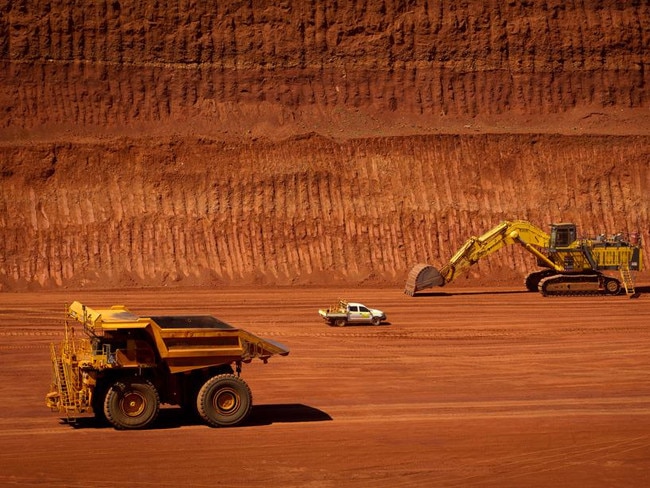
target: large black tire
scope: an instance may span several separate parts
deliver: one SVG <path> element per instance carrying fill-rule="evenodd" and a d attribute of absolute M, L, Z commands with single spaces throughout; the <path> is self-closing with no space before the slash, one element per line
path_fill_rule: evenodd
<path fill-rule="evenodd" d="M 229 373 L 212 377 L 202 386 L 197 396 L 197 409 L 200 416 L 207 424 L 214 426 L 234 426 L 246 419 L 252 407 L 252 396 L 249 386 L 240 378 Z"/>
<path fill-rule="evenodd" d="M 372 324 L 376 326 L 380 325 L 382 321 L 380 317 L 374 316 L 372 319 Z"/>
<path fill-rule="evenodd" d="M 104 402 L 104 413 L 106 420 L 118 429 L 142 429 L 151 424 L 157 417 L 160 407 L 160 399 L 157 390 L 149 381 L 142 379 L 128 379 L 115 382 L 107 392 Z"/>
<path fill-rule="evenodd" d="M 339 327 L 342 327 L 347 325 L 347 320 L 343 318 L 340 318 L 335 320 L 335 325 Z"/>

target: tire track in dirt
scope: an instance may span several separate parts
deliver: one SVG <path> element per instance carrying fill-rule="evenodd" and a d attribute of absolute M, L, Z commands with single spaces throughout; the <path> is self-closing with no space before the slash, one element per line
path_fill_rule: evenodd
<path fill-rule="evenodd" d="M 650 396 L 633 397 L 599 398 L 545 400 L 539 399 L 533 400 L 499 401 L 418 403 L 417 405 L 396 403 L 353 405 L 329 405 L 322 408 L 338 422 L 361 423 L 380 423 L 388 418 L 393 422 L 423 422 L 450 419 L 510 418 L 531 417 L 576 416 L 598 416 L 637 415 L 644 416 L 650 414 Z M 645 436 L 646 441 L 650 438 Z"/>
<path fill-rule="evenodd" d="M 525 478 L 547 472 L 563 470 L 567 465 L 575 466 L 582 464 L 592 464 L 603 459 L 613 456 L 617 456 L 634 451 L 646 449 L 650 444 L 650 438 L 646 436 L 625 438 L 615 442 L 594 442 L 586 445 L 577 450 L 572 447 L 553 448 L 526 452 L 521 454 L 505 458 L 501 457 L 483 461 L 481 465 L 486 467 L 498 465 L 501 474 L 500 479 L 503 484 L 507 480 L 515 480 L 521 478 Z M 446 486 L 465 486 L 483 477 L 475 474 L 469 474 L 456 479 Z M 446 477 L 433 477 L 432 481 L 449 481 Z"/>

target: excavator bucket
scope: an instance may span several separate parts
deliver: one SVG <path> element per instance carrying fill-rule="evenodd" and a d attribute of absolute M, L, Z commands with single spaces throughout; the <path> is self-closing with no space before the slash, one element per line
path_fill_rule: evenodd
<path fill-rule="evenodd" d="M 408 276 L 404 291 L 407 295 L 412 296 L 420 290 L 436 286 L 444 286 L 444 279 L 436 267 L 421 263 L 414 266 L 411 270 Z"/>

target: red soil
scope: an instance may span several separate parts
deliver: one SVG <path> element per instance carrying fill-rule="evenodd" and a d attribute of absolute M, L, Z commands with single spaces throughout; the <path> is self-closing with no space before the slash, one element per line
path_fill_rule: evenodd
<path fill-rule="evenodd" d="M 476 288 L 411 299 L 394 288 L 287 288 L 263 288 L 86 291 L 0 294 L 0 396 L 4 402 L 0 414 L 0 484 L 27 486 L 113 486 L 124 482 L 172 488 L 177 486 L 354 487 L 398 486 L 563 487 L 643 487 L 650 469 L 650 391 L 648 380 L 650 286 L 635 300 L 619 297 L 548 298 L 507 288 Z M 241 427 L 216 429 L 185 421 L 176 408 L 163 410 L 154 429 L 120 432 L 86 419 L 75 428 L 61 423 L 59 415 L 47 413 L 44 397 L 50 386 L 48 343 L 61 339 L 64 302 L 76 299 L 97 308 L 123 302 L 140 314 L 167 313 L 213 314 L 263 337 L 277 340 L 291 347 L 291 355 L 244 365 L 242 376 L 252 388 L 254 404 L 249 423 Z M 384 310 L 390 323 L 382 326 L 327 327 L 316 311 L 342 295 Z"/>

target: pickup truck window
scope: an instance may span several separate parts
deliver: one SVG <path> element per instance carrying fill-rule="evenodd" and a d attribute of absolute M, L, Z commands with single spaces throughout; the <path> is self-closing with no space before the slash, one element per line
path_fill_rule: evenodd
<path fill-rule="evenodd" d="M 349 308 L 350 312 L 358 312 L 359 307 L 357 306 L 350 306 Z"/>
<path fill-rule="evenodd" d="M 370 312 L 368 308 L 361 306 L 359 308 L 360 313 L 361 312 L 368 312 L 368 313 Z"/>

